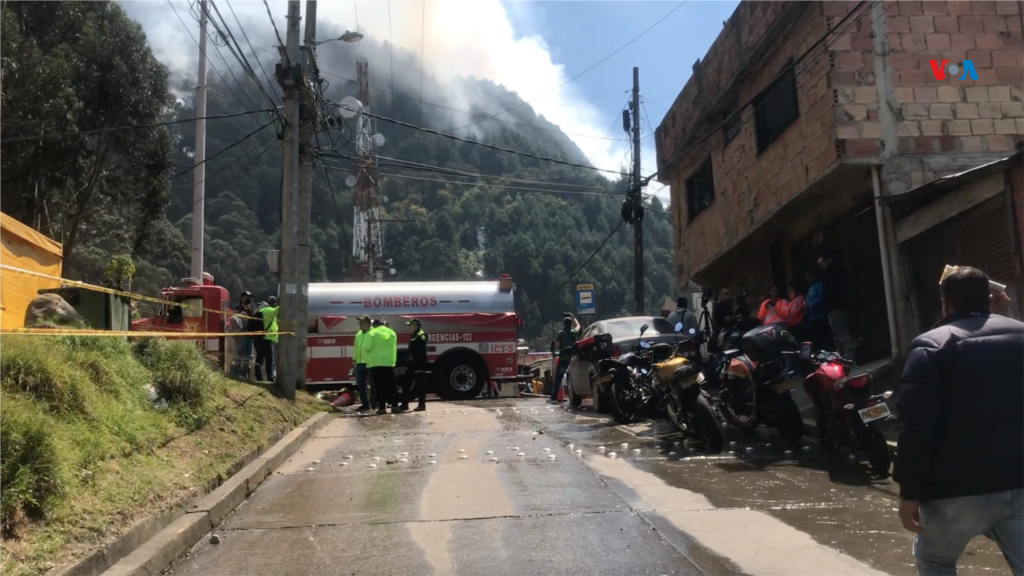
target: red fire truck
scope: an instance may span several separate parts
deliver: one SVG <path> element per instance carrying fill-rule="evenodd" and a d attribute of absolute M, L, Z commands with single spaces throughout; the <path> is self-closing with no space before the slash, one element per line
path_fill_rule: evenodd
<path fill-rule="evenodd" d="M 359 328 L 357 317 L 363 315 L 387 321 L 397 334 L 400 353 L 407 348 L 410 336 L 406 323 L 411 318 L 418 318 L 429 337 L 428 352 L 432 375 L 427 387 L 445 399 L 469 399 L 478 396 L 487 382 L 518 381 L 518 341 L 519 319 L 515 311 L 512 279 L 506 274 L 496 281 L 451 282 L 341 283 L 312 283 L 309 288 L 306 385 L 313 387 L 333 386 L 348 387 L 354 384 L 351 374 L 354 337 Z"/>
<path fill-rule="evenodd" d="M 214 276 L 204 272 L 202 281 L 192 278 L 182 279 L 182 286 L 162 288 L 160 299 L 181 304 L 180 305 L 162 304 L 156 316 L 133 321 L 130 329 L 134 331 L 183 332 L 182 339 L 188 339 L 188 333 L 197 333 L 220 334 L 225 332 L 225 323 L 231 310 L 228 290 L 214 284 Z M 196 338 L 196 343 L 200 346 L 222 366 L 225 347 L 224 337 Z"/>

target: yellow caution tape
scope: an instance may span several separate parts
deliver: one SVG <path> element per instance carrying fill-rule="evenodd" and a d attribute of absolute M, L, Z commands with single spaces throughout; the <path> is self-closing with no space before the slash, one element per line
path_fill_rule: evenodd
<path fill-rule="evenodd" d="M 138 331 L 119 331 L 60 329 L 34 328 L 9 328 L 0 330 L 0 334 L 37 335 L 99 336 L 118 337 L 171 337 L 185 339 L 249 336 L 284 335 L 295 335 L 290 332 L 249 332 L 227 333 L 208 333 L 161 331 L 152 331 L 148 332 Z"/>
<path fill-rule="evenodd" d="M 213 309 L 152 297 L 127 292 L 77 281 L 61 278 L 33 271 L 26 270 L 0 263 L 0 269 L 19 274 L 43 278 L 59 282 L 67 286 L 84 288 L 136 300 L 197 310 L 219 314 L 229 314 L 233 317 L 255 320 L 259 318 L 238 314 L 232 314 L 231 311 L 225 312 L 221 310 Z"/>

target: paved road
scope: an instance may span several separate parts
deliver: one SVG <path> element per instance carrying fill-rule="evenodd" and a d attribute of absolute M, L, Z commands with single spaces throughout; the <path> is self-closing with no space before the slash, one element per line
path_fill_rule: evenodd
<path fill-rule="evenodd" d="M 910 540 L 895 518 L 894 488 L 887 482 L 872 484 L 858 467 L 843 460 L 829 471 L 813 442 L 787 460 L 780 443 L 766 431 L 761 438 L 734 437 L 736 455 L 690 456 L 687 444 L 657 423 L 624 427 L 584 410 L 575 414 L 533 399 L 430 404 L 428 413 L 378 417 L 339 417 L 321 431 L 218 528 L 219 544 L 202 543 L 168 573 L 174 575 L 455 574 L 459 575 L 748 574 L 759 576 L 806 574 L 912 574 Z M 1004 562 L 990 543 L 976 541 L 963 561 L 961 573 L 1008 573 Z"/>

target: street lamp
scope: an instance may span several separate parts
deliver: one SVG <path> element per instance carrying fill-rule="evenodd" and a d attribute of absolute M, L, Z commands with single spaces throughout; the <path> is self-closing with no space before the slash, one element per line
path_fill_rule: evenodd
<path fill-rule="evenodd" d="M 334 38 L 322 41 L 315 42 L 314 46 L 319 46 L 326 43 L 336 41 L 342 41 L 348 43 L 356 43 L 364 38 L 363 34 L 358 32 L 348 31 L 337 38 Z"/>

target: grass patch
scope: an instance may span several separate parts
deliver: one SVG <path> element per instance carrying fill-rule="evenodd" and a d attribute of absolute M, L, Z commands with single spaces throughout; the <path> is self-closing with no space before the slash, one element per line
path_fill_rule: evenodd
<path fill-rule="evenodd" d="M 293 404 L 273 396 L 267 388 L 233 381 L 214 370 L 195 346 L 181 341 L 147 340 L 135 345 L 116 338 L 48 336 L 4 336 L 0 352 L 0 484 L 3 488 L 0 515 L 4 540 L 0 556 L 0 572 L 6 575 L 41 575 L 72 562 L 126 533 L 133 525 L 202 492 L 211 480 L 223 476 L 240 457 L 265 443 L 270 436 L 309 417 L 326 405 L 302 394 Z M 154 406 L 147 388 L 152 386 L 167 403 L 166 408 Z"/>

